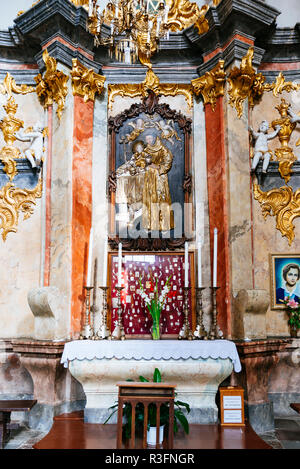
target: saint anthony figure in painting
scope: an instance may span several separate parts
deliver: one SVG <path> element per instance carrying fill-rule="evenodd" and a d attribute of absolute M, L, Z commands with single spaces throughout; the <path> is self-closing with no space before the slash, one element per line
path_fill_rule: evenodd
<path fill-rule="evenodd" d="M 297 283 L 300 278 L 300 268 L 298 264 L 292 264 L 292 263 L 285 266 L 282 271 L 282 276 L 285 282 L 285 288 L 276 288 L 276 303 L 281 305 L 285 298 L 289 297 L 289 299 L 294 300 L 299 303 L 300 301 L 299 296 L 295 295 L 295 291 L 297 287 Z"/>
<path fill-rule="evenodd" d="M 173 157 L 172 153 L 167 147 L 163 145 L 159 137 L 155 138 L 153 134 L 148 134 L 145 138 L 147 145 L 143 151 L 151 157 L 151 164 L 146 167 L 144 178 L 143 197 L 143 202 L 142 225 L 145 230 L 150 231 L 168 231 L 174 228 L 173 213 L 171 209 L 172 204 L 169 187 L 168 178 L 168 173 L 172 167 Z"/>

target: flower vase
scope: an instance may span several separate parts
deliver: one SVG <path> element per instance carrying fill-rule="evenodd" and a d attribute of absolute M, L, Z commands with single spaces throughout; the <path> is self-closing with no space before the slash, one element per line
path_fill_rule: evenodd
<path fill-rule="evenodd" d="M 147 432 L 147 445 L 150 446 L 155 447 L 156 445 L 156 431 L 157 431 L 156 427 L 150 427 L 148 431 Z M 163 441 L 164 425 L 161 425 L 159 429 L 159 445 L 161 445 Z"/>
<path fill-rule="evenodd" d="M 154 322 L 153 321 L 153 325 L 151 327 L 151 332 L 152 340 L 159 340 L 161 337 L 161 328 L 160 323 Z"/>

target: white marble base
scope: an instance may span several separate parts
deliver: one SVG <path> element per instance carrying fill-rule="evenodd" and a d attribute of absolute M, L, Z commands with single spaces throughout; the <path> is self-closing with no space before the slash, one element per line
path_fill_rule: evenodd
<path fill-rule="evenodd" d="M 163 381 L 177 384 L 177 399 L 188 403 L 191 407 L 190 422 L 197 423 L 217 423 L 218 411 L 215 400 L 219 384 L 230 375 L 233 369 L 233 365 L 231 359 L 211 358 L 204 359 L 150 360 L 144 360 L 105 358 L 99 359 L 95 358 L 91 360 L 85 359 L 81 360 L 75 359 L 69 362 L 69 370 L 73 377 L 81 383 L 87 399 L 85 410 L 85 420 L 91 423 L 103 423 L 109 414 L 108 408 L 116 403 L 118 390 L 116 383 L 129 379 L 138 380 L 140 375 L 152 380 L 153 373 L 156 367 L 161 371 Z"/>

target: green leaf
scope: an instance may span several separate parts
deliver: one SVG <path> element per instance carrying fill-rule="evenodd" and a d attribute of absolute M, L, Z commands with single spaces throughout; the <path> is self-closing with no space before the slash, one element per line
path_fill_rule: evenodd
<path fill-rule="evenodd" d="M 189 404 L 185 403 L 181 401 L 174 401 L 174 404 L 178 406 L 178 407 L 182 406 L 185 407 L 188 413 L 190 412 L 190 408 Z"/>
<path fill-rule="evenodd" d="M 155 370 L 153 376 L 153 382 L 158 383 L 160 383 L 162 381 L 161 374 L 158 368 L 155 368 Z"/>
<path fill-rule="evenodd" d="M 139 380 L 142 382 L 149 382 L 149 380 L 148 379 L 143 377 L 144 376 L 139 376 Z"/>
<path fill-rule="evenodd" d="M 185 416 L 181 411 L 177 410 L 175 410 L 174 413 L 175 418 L 178 419 L 182 426 L 186 434 L 189 434 L 189 424 Z"/>

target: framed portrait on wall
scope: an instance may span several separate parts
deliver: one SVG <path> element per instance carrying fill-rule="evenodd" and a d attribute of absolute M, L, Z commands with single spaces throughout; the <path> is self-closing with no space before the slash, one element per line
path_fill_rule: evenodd
<path fill-rule="evenodd" d="M 184 251 L 174 253 L 158 252 L 153 253 L 145 252 L 141 253 L 131 252 L 125 254 L 122 259 L 122 283 L 123 289 L 121 294 L 122 312 L 122 321 L 126 338 L 151 338 L 151 332 L 152 318 L 141 295 L 140 281 L 145 292 L 150 298 L 154 296 L 154 285 L 157 281 L 159 293 L 169 277 L 170 291 L 161 314 L 161 328 L 162 338 L 169 339 L 177 338 L 184 321 L 183 307 L 184 303 L 184 280 L 185 276 L 184 263 Z M 108 328 L 113 332 L 118 313 L 117 294 L 115 287 L 118 281 L 118 253 L 109 252 L 108 261 L 109 286 L 111 285 L 108 296 Z M 190 287 L 188 300 L 189 310 L 189 321 L 192 331 L 196 327 L 194 275 L 194 252 L 189 252 L 189 273 L 188 278 Z"/>
<path fill-rule="evenodd" d="M 284 309 L 285 307 L 283 301 L 287 296 L 300 303 L 300 254 L 270 254 L 270 264 L 271 286 L 271 309 Z"/>

